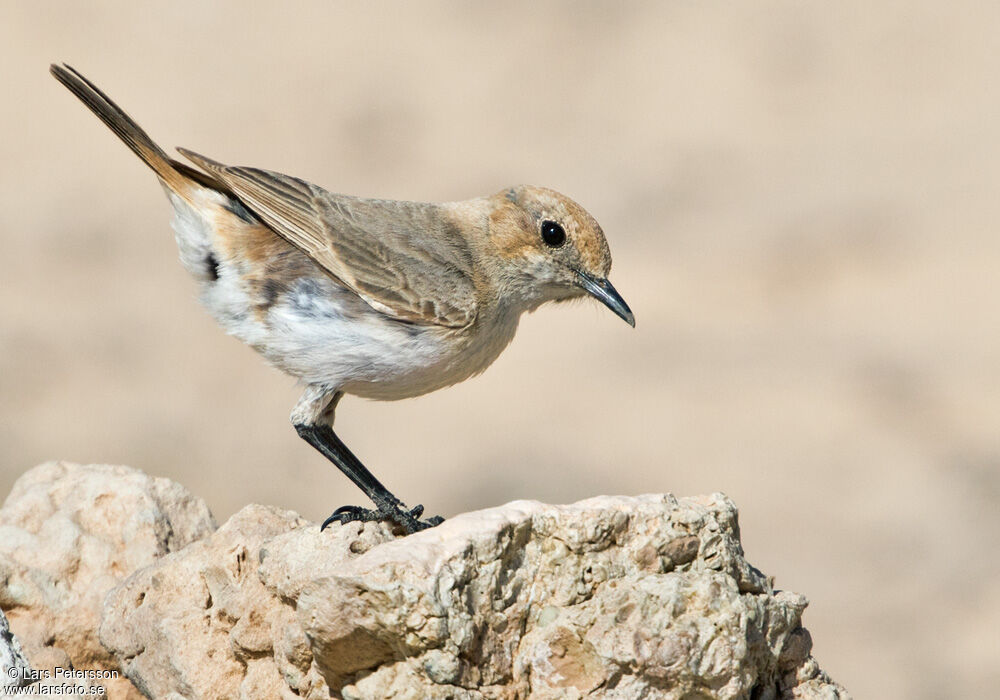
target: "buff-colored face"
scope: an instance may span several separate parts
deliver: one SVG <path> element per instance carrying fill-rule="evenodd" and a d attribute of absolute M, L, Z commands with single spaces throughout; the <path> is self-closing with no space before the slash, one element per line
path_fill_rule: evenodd
<path fill-rule="evenodd" d="M 627 305 L 607 279 L 611 266 L 611 254 L 601 227 L 593 217 L 576 202 L 553 190 L 532 186 L 520 186 L 500 192 L 492 198 L 493 206 L 490 223 L 490 235 L 510 277 L 522 288 L 529 288 L 536 294 L 529 300 L 532 308 L 545 301 L 567 299 L 589 294 L 598 299 L 627 322 L 634 326 L 634 318 Z"/>

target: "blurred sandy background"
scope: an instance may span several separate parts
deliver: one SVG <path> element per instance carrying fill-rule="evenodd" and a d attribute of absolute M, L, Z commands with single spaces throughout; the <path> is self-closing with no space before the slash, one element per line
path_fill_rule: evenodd
<path fill-rule="evenodd" d="M 552 186 L 579 200 L 602 222 L 615 256 L 612 279 L 637 313 L 635 332 L 596 303 L 547 308 L 525 318 L 516 341 L 484 376 L 444 392 L 392 405 L 347 398 L 339 409 L 338 431 L 393 491 L 444 516 L 524 497 L 563 503 L 602 493 L 724 491 L 738 502 L 750 561 L 812 600 L 805 617 L 821 665 L 861 698 L 993 697 L 1000 682 L 1000 319 L 997 312 L 1000 263 L 1000 97 L 997 4 L 827 2 L 466 4 L 218 3 L 34 2 L 5 2 L 0 13 L 0 230 L 3 263 L 0 315 L 0 495 L 23 470 L 49 458 L 128 464 L 180 481 L 207 500 L 221 521 L 250 501 L 278 504 L 318 520 L 343 503 L 361 503 L 360 493 L 297 436 L 287 421 L 298 387 L 219 330 L 195 302 L 195 288 L 176 260 L 166 202 L 152 174 L 46 72 L 49 61 L 68 61 L 97 82 L 165 146 L 185 145 L 227 162 L 287 171 L 343 193 L 439 201 L 481 195 L 521 181 Z"/>

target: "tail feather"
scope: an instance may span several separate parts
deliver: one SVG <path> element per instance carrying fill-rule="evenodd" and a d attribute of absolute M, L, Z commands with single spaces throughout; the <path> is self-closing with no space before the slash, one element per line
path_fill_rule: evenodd
<path fill-rule="evenodd" d="M 76 70 L 65 64 L 61 66 L 53 64 L 49 67 L 52 75 L 75 95 L 96 115 L 141 159 L 169 186 L 181 195 L 189 182 L 188 177 L 177 168 L 179 164 L 171 160 L 168 156 L 133 119 L 102 91 Z"/>

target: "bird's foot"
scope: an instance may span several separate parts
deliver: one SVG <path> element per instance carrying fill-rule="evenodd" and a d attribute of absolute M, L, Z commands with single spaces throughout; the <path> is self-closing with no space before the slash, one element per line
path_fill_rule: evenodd
<path fill-rule="evenodd" d="M 388 520 L 399 525 L 409 534 L 433 527 L 445 520 L 440 516 L 434 516 L 423 521 L 419 520 L 425 508 L 420 504 L 407 511 L 401 510 L 398 504 L 385 504 L 377 509 L 368 509 L 357 506 L 343 506 L 334 511 L 321 525 L 321 531 L 334 522 L 344 524 L 355 521 L 366 522 Z"/>

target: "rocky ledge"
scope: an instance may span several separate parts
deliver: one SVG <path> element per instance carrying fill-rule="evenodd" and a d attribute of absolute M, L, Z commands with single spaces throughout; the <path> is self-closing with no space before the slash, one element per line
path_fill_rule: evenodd
<path fill-rule="evenodd" d="M 524 501 L 455 517 L 436 528 L 403 538 L 381 523 L 338 525 L 324 531 L 290 511 L 251 504 L 217 529 L 207 506 L 180 486 L 127 467 L 47 463 L 22 475 L 0 511 L 0 603 L 14 636 L 0 626 L 0 663 L 6 683 L 60 667 L 96 672 L 112 698 L 452 698 L 848 698 L 848 694 L 817 667 L 801 617 L 808 601 L 801 595 L 775 589 L 742 555 L 735 505 L 721 494 L 692 498 L 657 495 L 595 498 L 564 507 Z"/>

